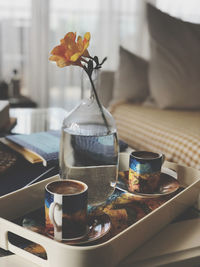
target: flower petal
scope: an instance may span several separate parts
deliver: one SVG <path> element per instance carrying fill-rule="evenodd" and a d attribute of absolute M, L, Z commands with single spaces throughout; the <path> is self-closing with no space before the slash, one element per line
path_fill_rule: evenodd
<path fill-rule="evenodd" d="M 53 55 L 49 57 L 50 62 L 51 61 L 55 61 L 59 60 L 59 57 L 54 55 Z"/>
<path fill-rule="evenodd" d="M 63 67 L 71 65 L 70 63 L 66 61 L 62 58 L 56 61 L 58 67 L 62 68 Z"/>
<path fill-rule="evenodd" d="M 65 50 L 64 46 L 60 45 L 55 47 L 54 47 L 52 51 L 51 52 L 52 55 L 58 55 L 63 56 L 65 52 Z"/>
<path fill-rule="evenodd" d="M 71 56 L 70 61 L 75 62 L 77 61 L 82 54 L 83 53 L 78 52 L 78 53 L 73 54 L 73 56 Z"/>
<path fill-rule="evenodd" d="M 75 42 L 76 38 L 76 33 L 70 32 L 69 32 L 65 35 L 64 40 L 69 39 L 70 39 Z"/>
<path fill-rule="evenodd" d="M 86 32 L 84 36 L 84 40 L 85 39 L 88 41 L 90 41 L 91 36 L 89 32 Z"/>
<path fill-rule="evenodd" d="M 82 56 L 84 57 L 88 57 L 89 59 L 90 55 L 87 49 L 86 49 L 83 54 Z"/>
<path fill-rule="evenodd" d="M 78 36 L 77 43 L 77 47 L 80 52 L 83 48 L 83 41 L 81 36 Z"/>
<path fill-rule="evenodd" d="M 54 56 L 49 57 L 50 62 L 51 61 L 55 61 L 56 62 L 57 66 L 62 67 L 64 67 L 70 65 L 63 57 L 52 55 Z"/>

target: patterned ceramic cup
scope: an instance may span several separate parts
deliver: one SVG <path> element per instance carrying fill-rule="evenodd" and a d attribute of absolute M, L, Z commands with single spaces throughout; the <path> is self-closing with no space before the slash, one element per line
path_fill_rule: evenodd
<path fill-rule="evenodd" d="M 50 183 L 46 185 L 45 190 L 45 214 L 46 230 L 47 234 L 51 236 L 55 239 L 60 241 L 63 240 L 71 240 L 79 238 L 85 235 L 87 231 L 87 209 L 88 193 L 88 189 L 87 185 L 79 181 L 75 180 L 58 180 Z"/>
<path fill-rule="evenodd" d="M 129 190 L 132 192 L 148 193 L 152 193 L 155 192 L 158 187 L 159 181 L 160 180 L 161 168 L 165 158 L 163 154 L 156 153 L 147 151 L 135 151 L 130 154 L 129 168 Z"/>

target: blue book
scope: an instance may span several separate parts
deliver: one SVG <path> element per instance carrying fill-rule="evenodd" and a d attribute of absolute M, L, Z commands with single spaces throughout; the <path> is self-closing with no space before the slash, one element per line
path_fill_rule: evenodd
<path fill-rule="evenodd" d="M 49 131 L 45 132 L 41 132 L 29 134 L 24 134 L 10 135 L 6 136 L 3 142 L 5 144 L 22 155 L 30 162 L 33 163 L 37 163 L 42 162 L 44 166 L 54 164 L 58 162 L 59 150 L 60 138 L 61 132 L 59 131 Z"/>

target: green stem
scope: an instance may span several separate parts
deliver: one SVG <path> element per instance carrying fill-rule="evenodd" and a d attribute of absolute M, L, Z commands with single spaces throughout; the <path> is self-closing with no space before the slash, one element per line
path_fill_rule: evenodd
<path fill-rule="evenodd" d="M 108 123 L 104 113 L 103 108 L 99 100 L 94 84 L 90 74 L 89 74 L 85 68 L 84 69 L 86 72 L 88 76 L 91 83 L 94 94 L 98 105 L 103 119 L 108 131 L 108 135 L 110 132 L 110 131 Z"/>

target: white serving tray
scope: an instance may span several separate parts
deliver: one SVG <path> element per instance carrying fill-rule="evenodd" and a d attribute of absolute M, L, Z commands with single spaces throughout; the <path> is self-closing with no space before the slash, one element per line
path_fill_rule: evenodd
<path fill-rule="evenodd" d="M 119 262 L 159 231 L 187 208 L 196 202 L 200 191 L 200 171 L 190 168 L 178 165 L 173 163 L 165 162 L 164 167 L 170 168 L 178 172 L 178 179 L 185 189 L 158 208 L 149 214 L 117 235 L 102 244 L 82 247 L 66 245 L 55 241 L 10 222 L 10 221 L 42 206 L 44 202 L 44 186 L 51 181 L 59 179 L 58 176 L 55 176 L 33 185 L 27 188 L 19 190 L 0 198 L 0 245 L 3 249 L 8 250 L 29 260 L 41 266 L 50 267 L 56 267 L 54 266 L 64 267 L 68 266 L 73 267 L 93 267 L 102 266 L 107 267 L 116 266 Z M 8 239 L 8 232 L 10 232 L 30 240 L 43 246 L 47 254 L 47 260 L 38 257 L 10 243 Z M 120 156 L 120 170 L 128 170 L 128 164 L 129 154 L 123 152 Z"/>

